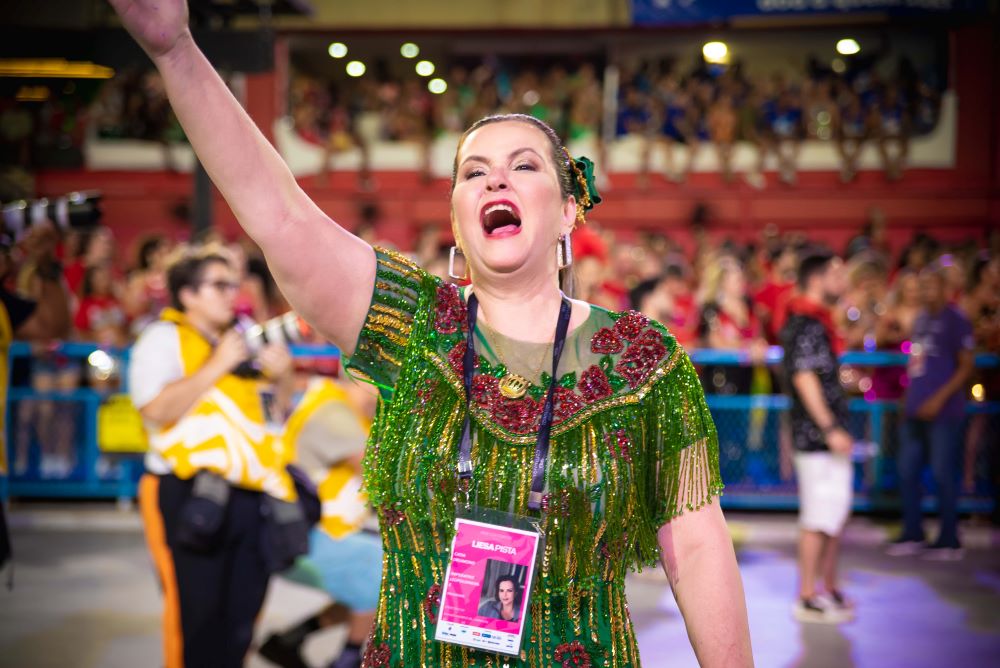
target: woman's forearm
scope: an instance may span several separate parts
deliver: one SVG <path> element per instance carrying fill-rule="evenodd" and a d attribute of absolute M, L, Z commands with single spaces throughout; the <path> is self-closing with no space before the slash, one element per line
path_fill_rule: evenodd
<path fill-rule="evenodd" d="M 686 624 L 688 635 L 700 666 L 704 668 L 745 668 L 753 665 L 745 597 L 733 546 L 718 501 L 676 518 L 660 529 L 661 560 Z"/>
<path fill-rule="evenodd" d="M 199 159 L 246 231 L 258 242 L 267 242 L 282 222 L 294 217 L 307 199 L 298 186 L 286 165 L 233 95 L 191 37 L 186 31 L 170 51 L 156 58 L 155 63 L 163 77 L 171 106 Z"/>
<path fill-rule="evenodd" d="M 363 322 L 371 294 L 376 262 L 370 246 L 333 222 L 303 193 L 283 160 L 245 112 L 186 30 L 172 49 L 154 60 L 163 77 L 170 103 L 200 161 L 246 231 L 262 248 L 278 285 L 293 307 L 327 338 L 349 354 Z"/>

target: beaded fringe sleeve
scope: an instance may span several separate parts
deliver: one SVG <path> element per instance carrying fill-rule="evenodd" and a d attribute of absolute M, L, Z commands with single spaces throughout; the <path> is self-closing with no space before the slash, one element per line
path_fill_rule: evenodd
<path fill-rule="evenodd" d="M 377 264 L 375 281 L 369 310 L 353 354 L 346 365 L 355 377 L 375 385 L 384 399 L 390 400 L 409 344 L 415 314 L 422 293 L 427 293 L 424 284 L 428 282 L 428 275 L 415 266 L 410 260 L 396 253 L 375 247 Z"/>
<path fill-rule="evenodd" d="M 528 612 L 530 627 L 521 660 L 501 661 L 512 666 L 566 665 L 561 657 L 587 658 L 581 666 L 638 666 L 638 653 L 624 601 L 624 575 L 659 561 L 658 529 L 680 514 L 700 508 L 722 493 L 716 433 L 699 380 L 685 351 L 663 326 L 636 312 L 612 313 L 592 306 L 593 332 L 578 366 L 557 378 L 553 432 L 541 517 L 547 540 L 539 564 L 537 592 Z M 433 625 L 460 492 L 456 478 L 457 449 L 466 410 L 462 373 L 467 323 L 465 305 L 456 286 L 444 284 L 394 253 L 378 250 L 378 270 L 372 305 L 348 368 L 380 387 L 382 397 L 365 459 L 365 486 L 379 517 L 385 552 L 384 577 L 374 639 L 364 666 L 461 665 L 476 652 L 433 642 Z M 506 370 L 500 362 L 479 355 L 471 392 L 474 474 L 468 491 L 474 504 L 523 515 L 534 514 L 528 508 L 532 462 L 547 375 L 521 399 L 507 399 L 497 387 Z"/>

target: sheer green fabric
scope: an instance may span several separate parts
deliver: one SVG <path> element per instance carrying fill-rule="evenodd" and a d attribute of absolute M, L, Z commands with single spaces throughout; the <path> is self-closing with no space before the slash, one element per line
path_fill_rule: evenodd
<path fill-rule="evenodd" d="M 589 319 L 570 332 L 559 369 L 555 416 L 542 513 L 531 513 L 527 503 L 540 407 L 549 378 L 551 346 L 508 340 L 484 325 L 477 325 L 477 367 L 472 393 L 474 475 L 468 490 L 459 487 L 456 476 L 457 446 L 467 409 L 461 377 L 466 312 L 462 295 L 394 253 L 378 250 L 378 272 L 370 311 L 348 368 L 381 388 L 382 396 L 365 459 L 365 485 L 379 516 L 385 554 L 380 605 L 364 666 L 495 666 L 545 668 L 552 666 L 639 666 L 639 656 L 624 594 L 625 574 L 658 561 L 657 529 L 683 512 L 700 508 L 722 492 L 715 429 L 689 357 L 664 327 L 636 313 L 612 313 L 592 305 Z M 440 590 L 453 530 L 455 504 L 467 494 L 472 503 L 513 513 L 541 516 L 547 539 L 530 604 L 524 643 L 519 660 L 433 641 Z M 523 399 L 502 398 L 496 381 L 507 372 L 506 362 L 534 384 Z"/>

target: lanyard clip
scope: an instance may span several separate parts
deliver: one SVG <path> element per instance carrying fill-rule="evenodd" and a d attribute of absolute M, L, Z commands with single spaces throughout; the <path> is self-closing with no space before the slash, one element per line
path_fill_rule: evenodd
<path fill-rule="evenodd" d="M 465 460 L 459 461 L 457 469 L 459 477 L 463 479 L 467 479 L 471 477 L 473 470 L 473 466 L 471 460 Z"/>

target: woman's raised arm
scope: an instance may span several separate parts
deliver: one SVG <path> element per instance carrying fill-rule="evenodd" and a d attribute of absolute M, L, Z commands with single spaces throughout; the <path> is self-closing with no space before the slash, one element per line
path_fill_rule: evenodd
<path fill-rule="evenodd" d="M 375 256 L 370 246 L 335 223 L 301 190 L 285 163 L 239 104 L 195 43 L 189 30 L 187 0 L 109 0 L 129 32 L 152 59 L 164 80 L 170 103 L 201 163 L 232 209 L 242 227 L 262 249 L 278 285 L 295 310 L 346 354 L 351 354 L 368 309 L 375 270 Z"/>

